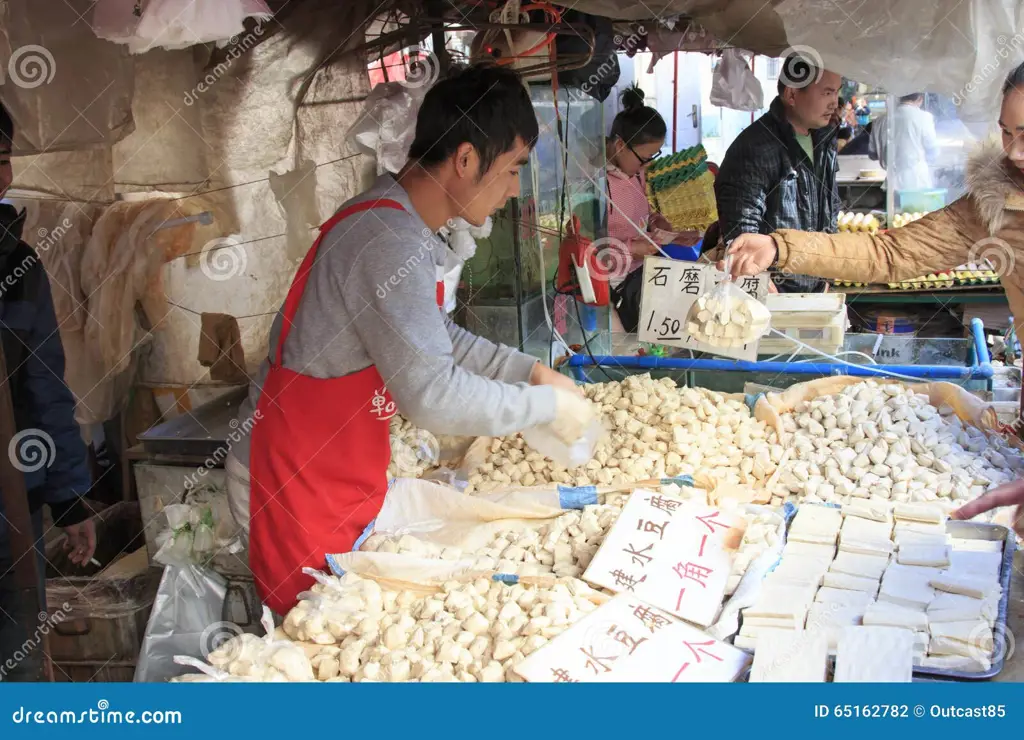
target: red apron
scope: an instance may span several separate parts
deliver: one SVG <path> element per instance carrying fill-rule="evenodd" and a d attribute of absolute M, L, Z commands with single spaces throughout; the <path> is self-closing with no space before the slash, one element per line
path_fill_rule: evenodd
<path fill-rule="evenodd" d="M 323 568 L 327 553 L 347 552 L 380 509 L 387 489 L 386 469 L 390 461 L 389 421 L 398 411 L 374 365 L 343 377 L 319 379 L 283 367 L 283 350 L 323 237 L 339 222 L 352 214 L 375 208 L 403 209 L 392 199 L 363 202 L 340 211 L 322 226 L 318 237 L 302 263 L 285 300 L 280 336 L 257 406 L 260 415 L 252 430 L 250 460 L 250 562 L 258 595 L 274 612 L 283 615 L 296 603 L 297 594 L 313 586 L 313 579 L 301 573 L 303 567 Z M 438 305 L 443 302 L 443 283 L 438 284 Z"/>

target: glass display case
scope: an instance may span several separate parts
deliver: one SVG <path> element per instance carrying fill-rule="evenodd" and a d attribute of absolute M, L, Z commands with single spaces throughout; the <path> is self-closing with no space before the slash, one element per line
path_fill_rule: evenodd
<path fill-rule="evenodd" d="M 559 216 L 578 218 L 582 235 L 597 239 L 605 230 L 604 139 L 603 109 L 599 102 L 574 90 L 558 89 L 558 113 L 550 84 L 531 84 L 530 91 L 540 127 L 539 139 L 520 175 L 520 197 L 511 201 L 496 217 L 490 238 L 478 240 L 478 251 L 464 266 L 457 321 L 481 336 L 519 348 L 545 362 L 563 353 L 547 321 L 550 316 L 554 330 L 569 344 L 582 344 L 603 329 L 607 335 L 610 316 L 608 308 L 591 308 L 566 297 L 555 297 L 553 284 L 558 265 L 560 234 Z M 559 139 L 559 117 L 565 147 Z M 601 348 L 592 344 L 592 351 L 597 354 Z"/>

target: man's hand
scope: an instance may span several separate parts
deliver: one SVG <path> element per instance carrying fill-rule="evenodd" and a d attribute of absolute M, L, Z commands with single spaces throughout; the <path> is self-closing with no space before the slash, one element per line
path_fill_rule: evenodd
<path fill-rule="evenodd" d="M 986 493 L 950 514 L 953 519 L 967 520 L 995 508 L 1014 505 L 1018 506 L 1014 515 L 1013 523 L 1014 529 L 1019 535 L 1024 536 L 1024 525 L 1022 505 L 1024 505 L 1024 480 L 1017 480 L 998 487 Z"/>
<path fill-rule="evenodd" d="M 530 376 L 530 385 L 548 385 L 573 392 L 583 396 L 583 390 L 569 377 L 538 362 L 534 366 Z"/>
<path fill-rule="evenodd" d="M 67 526 L 63 528 L 67 538 L 64 545 L 64 549 L 70 552 L 69 558 L 73 564 L 82 566 L 88 563 L 94 556 L 96 547 L 96 532 L 94 519 L 89 518 L 77 524 Z"/>
<path fill-rule="evenodd" d="M 769 268 L 775 260 L 777 255 L 777 248 L 773 238 L 768 235 L 746 233 L 740 235 L 733 240 L 725 253 L 732 257 L 730 269 L 732 278 L 757 275 Z M 718 262 L 718 270 L 725 270 L 725 261 Z"/>

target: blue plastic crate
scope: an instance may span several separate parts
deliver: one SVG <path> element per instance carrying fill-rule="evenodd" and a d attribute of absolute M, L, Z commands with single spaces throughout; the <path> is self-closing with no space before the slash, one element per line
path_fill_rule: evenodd
<path fill-rule="evenodd" d="M 673 259 L 685 261 L 695 261 L 700 257 L 702 241 L 692 246 L 672 244 L 661 246 L 667 256 Z"/>

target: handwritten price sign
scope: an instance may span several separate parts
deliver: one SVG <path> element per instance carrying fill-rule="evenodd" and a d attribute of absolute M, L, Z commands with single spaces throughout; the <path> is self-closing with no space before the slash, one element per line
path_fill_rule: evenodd
<path fill-rule="evenodd" d="M 715 347 L 694 339 L 686 330 L 686 318 L 692 305 L 700 295 L 709 291 L 726 277 L 712 265 L 687 262 L 660 257 L 648 256 L 644 262 L 643 286 L 638 334 L 641 342 L 674 346 L 701 352 L 705 352 L 741 360 L 756 361 L 759 342 L 753 342 L 740 348 Z M 763 304 L 768 294 L 769 273 L 762 273 L 756 276 L 742 278 L 736 282 L 740 288 Z"/>
<path fill-rule="evenodd" d="M 728 682 L 736 680 L 749 663 L 749 655 L 729 645 L 718 641 L 703 632 L 628 594 L 620 594 L 578 622 L 516 666 L 515 671 L 529 682 Z"/>
<path fill-rule="evenodd" d="M 608 534 L 583 576 L 584 580 L 619 593 L 629 593 L 678 617 L 705 627 L 713 622 L 721 606 L 733 560 L 745 527 L 743 519 L 716 508 L 690 502 L 639 488 L 630 497 L 616 523 Z"/>

